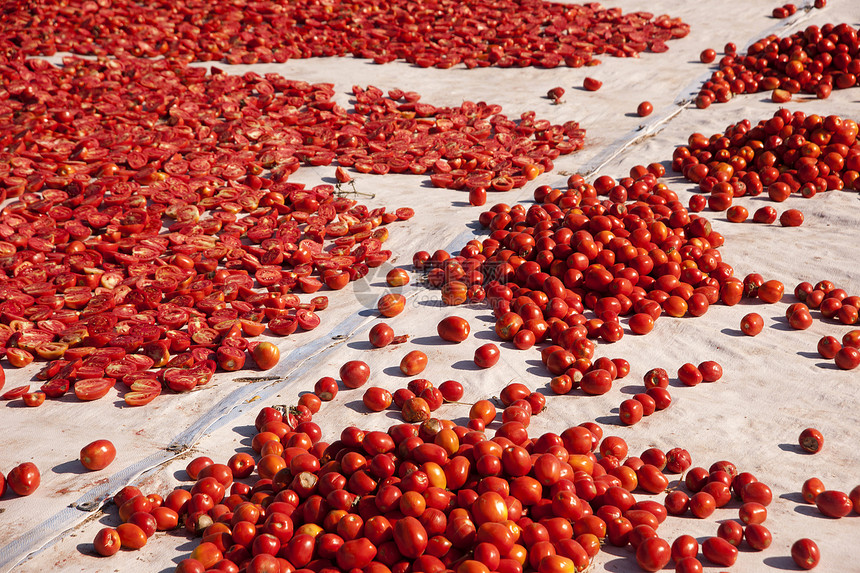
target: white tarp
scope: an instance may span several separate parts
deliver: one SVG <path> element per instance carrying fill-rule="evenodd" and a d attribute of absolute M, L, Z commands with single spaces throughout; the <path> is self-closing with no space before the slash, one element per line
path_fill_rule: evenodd
<path fill-rule="evenodd" d="M 437 384 L 452 378 L 466 386 L 465 403 L 492 396 L 512 380 L 547 392 L 548 377 L 535 350 L 522 352 L 502 343 L 502 362 L 483 372 L 470 362 L 476 346 L 493 339 L 491 314 L 487 306 L 442 307 L 437 292 L 410 284 L 408 311 L 387 322 L 410 342 L 371 351 L 366 333 L 377 320 L 375 301 L 384 290 L 384 274 L 338 292 L 327 292 L 331 302 L 317 330 L 278 340 L 283 360 L 271 373 L 284 381 L 234 382 L 235 375 L 219 374 L 203 389 L 184 395 L 164 395 L 143 408 L 128 408 L 115 393 L 95 403 L 81 403 L 72 398 L 30 409 L 7 403 L 0 418 L 0 472 L 30 460 L 43 472 L 41 489 L 26 499 L 8 493 L 0 503 L 0 571 L 170 571 L 198 543 L 179 533 L 157 534 L 143 550 L 97 558 L 90 543 L 100 527 L 119 524 L 114 506 L 94 513 L 71 507 L 110 495 L 129 482 L 162 496 L 178 485 L 189 485 L 183 467 L 195 455 L 208 455 L 222 464 L 236 451 L 249 451 L 255 414 L 263 405 L 292 403 L 322 375 L 336 376 L 340 365 L 350 359 L 364 359 L 372 368 L 371 384 L 394 390 L 407 382 L 396 367 L 406 351 L 419 348 L 430 356 L 424 376 Z M 830 520 L 799 501 L 800 486 L 807 477 L 819 476 L 828 488 L 848 491 L 857 484 L 858 371 L 844 372 L 816 355 L 816 341 L 826 333 L 839 337 L 851 327 L 816 321 L 808 331 L 791 331 L 783 319 L 788 297 L 775 306 L 746 302 L 734 307 L 715 305 L 703 318 L 660 319 L 651 335 L 628 335 L 614 345 L 599 344 L 597 355 L 628 358 L 632 372 L 604 396 L 548 396 L 547 411 L 533 418 L 530 432 L 556 431 L 593 419 L 629 442 L 632 456 L 649 447 L 686 447 L 701 467 L 726 458 L 771 486 L 775 498 L 766 524 L 773 532 L 774 544 L 763 554 L 742 550 L 735 570 L 793 569 L 788 550 L 796 538 L 812 536 L 823 554 L 820 571 L 857 570 L 857 519 Z M 680 106 L 692 96 L 713 68 L 697 61 L 700 50 L 734 41 L 740 48 L 769 33 L 786 34 L 812 23 L 858 23 L 855 0 L 831 0 L 825 10 L 800 11 L 792 20 L 775 20 L 769 15 L 776 2 L 708 0 L 685 2 L 626 0 L 612 3 L 627 11 L 641 10 L 683 18 L 693 29 L 686 38 L 669 42 L 669 52 L 632 59 L 604 58 L 600 66 L 576 69 L 423 69 L 396 62 L 380 66 L 353 58 L 316 59 L 269 65 L 222 67 L 230 72 L 276 72 L 292 79 L 334 83 L 338 101 L 347 106 L 351 85 L 414 90 L 433 105 L 456 105 L 465 100 L 499 103 L 510 119 L 530 110 L 556 124 L 575 119 L 588 131 L 583 151 L 557 159 L 554 169 L 519 191 L 491 195 L 487 203 L 528 201 L 536 185 L 564 186 L 569 173 L 594 171 L 620 178 L 634 165 L 669 160 L 675 146 L 684 144 L 690 132 L 717 133 L 736 121 L 769 118 L 778 108 L 765 93 L 748 95 L 703 110 Z M 860 294 L 856 246 L 860 221 L 857 192 L 831 192 L 809 200 L 793 197 L 776 208 L 801 208 L 807 220 L 800 228 L 727 223 L 724 213 L 703 212 L 727 239 L 721 253 L 740 278 L 753 271 L 784 282 L 789 293 L 798 282 L 829 279 L 852 294 Z M 424 175 L 357 175 L 356 189 L 376 195 L 366 204 L 416 208 L 415 219 L 391 225 L 392 265 L 409 269 L 414 250 L 457 249 L 480 232 L 475 222 L 482 208 L 469 206 L 465 192 L 432 188 Z M 629 428 L 618 425 L 617 405 L 641 389 L 642 374 L 658 365 L 673 373 L 682 363 L 716 359 L 725 368 L 722 381 L 691 388 L 672 386 L 673 406 Z M 329 442 L 348 424 L 381 430 L 399 419 L 395 413 L 366 414 L 361 403 L 362 390 L 343 391 L 315 417 Z M 788 109 L 860 119 L 857 87 L 820 101 L 808 96 L 796 97 Z M 736 503 L 705 520 L 668 518 L 658 532 L 669 541 L 687 532 L 699 538 L 715 535 L 719 521 L 738 517 Z M 90 474 L 77 463 L 79 448 L 97 438 L 113 440 L 118 456 L 108 469 Z M 461 345 L 441 344 L 434 331 L 438 320 L 453 313 L 470 319 L 473 335 Z M 608 547 L 597 559 L 597 570 L 638 571 L 631 550 Z M 816 456 L 802 455 L 795 444 L 801 429 L 814 425 L 825 434 L 825 449 Z M 765 329 L 756 339 L 739 335 L 739 318 L 753 310 L 765 317 Z M 302 169 L 290 179 L 314 185 L 333 176 L 334 166 Z M 29 381 L 35 369 L 13 371 L 6 363 L 7 389 Z M 664 181 L 686 201 L 693 186 L 671 172 Z M 437 415 L 463 420 L 469 406 L 445 405 Z M 553 105 L 543 95 L 555 85 L 566 89 L 563 105 Z M 640 101 L 651 100 L 656 111 L 644 120 L 634 113 Z M 597 93 L 580 89 L 586 75 L 604 81 Z M 751 211 L 768 203 L 766 197 L 736 199 Z M 172 450 L 192 449 L 175 459 Z"/>

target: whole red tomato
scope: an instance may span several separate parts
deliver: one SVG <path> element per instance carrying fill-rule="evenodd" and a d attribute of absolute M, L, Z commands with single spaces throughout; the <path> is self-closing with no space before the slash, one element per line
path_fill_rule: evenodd
<path fill-rule="evenodd" d="M 279 363 L 280 356 L 280 352 L 277 346 L 270 342 L 263 341 L 257 344 L 252 348 L 251 355 L 257 367 L 263 370 L 269 370 Z"/>
<path fill-rule="evenodd" d="M 489 368 L 496 364 L 500 358 L 500 350 L 494 343 L 486 343 L 475 350 L 474 359 L 475 364 L 481 368 Z"/>
<path fill-rule="evenodd" d="M 36 465 L 30 462 L 26 462 L 17 466 L 10 471 L 7 477 L 8 486 L 17 494 L 21 496 L 27 496 L 35 492 L 38 488 L 40 484 L 40 473 Z"/>
<path fill-rule="evenodd" d="M 646 571 L 658 571 L 668 564 L 671 558 L 671 548 L 668 542 L 658 537 L 650 537 L 642 542 L 637 549 L 636 554 L 636 558 L 639 565 Z"/>
<path fill-rule="evenodd" d="M 346 387 L 352 389 L 360 387 L 366 383 L 370 376 L 370 369 L 366 362 L 357 360 L 353 360 L 347 362 L 341 366 L 339 373 L 342 381 Z"/>
<path fill-rule="evenodd" d="M 98 532 L 93 542 L 95 550 L 99 555 L 106 556 L 111 556 L 117 553 L 121 547 L 121 542 L 119 534 L 116 529 L 109 527 L 105 527 Z"/>
<path fill-rule="evenodd" d="M 457 343 L 464 341 L 468 336 L 470 332 L 470 326 L 467 320 L 457 316 L 450 316 L 441 320 L 437 326 L 437 331 L 440 337 L 444 340 Z"/>
<path fill-rule="evenodd" d="M 250 476 L 256 466 L 256 463 L 253 457 L 243 451 L 235 454 L 228 460 L 227 465 L 230 469 L 234 478 L 240 479 Z"/>
<path fill-rule="evenodd" d="M 720 566 L 727 567 L 731 567 L 737 559 L 738 553 L 738 549 L 724 539 L 717 537 L 712 537 L 705 540 L 702 546 L 702 551 L 706 559 Z"/>
<path fill-rule="evenodd" d="M 792 558 L 799 567 L 805 570 L 812 569 L 817 566 L 820 560 L 820 550 L 815 542 L 808 538 L 804 538 L 797 541 L 792 545 L 791 552 Z"/>
<path fill-rule="evenodd" d="M 80 450 L 80 460 L 83 466 L 89 470 L 94 471 L 103 469 L 110 465 L 115 458 L 116 454 L 116 450 L 113 444 L 109 440 L 101 439 L 93 442 L 85 446 Z"/>

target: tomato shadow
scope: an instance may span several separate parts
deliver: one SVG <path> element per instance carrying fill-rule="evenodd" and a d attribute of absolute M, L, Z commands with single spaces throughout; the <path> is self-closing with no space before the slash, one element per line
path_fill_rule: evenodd
<path fill-rule="evenodd" d="M 188 474 L 185 469 L 180 469 L 173 472 L 173 476 L 176 480 L 181 482 L 194 481 Z M 253 450 L 250 451 L 253 452 Z"/>
<path fill-rule="evenodd" d="M 602 564 L 606 571 L 625 572 L 642 571 L 636 564 L 635 558 L 631 562 L 629 549 L 624 547 L 617 547 L 608 543 L 600 546 L 600 555 L 609 555 L 613 558 L 605 560 Z"/>
<path fill-rule="evenodd" d="M 728 328 L 724 328 L 719 332 L 726 335 L 736 337 L 741 337 L 746 336 L 740 329 Z"/>
<path fill-rule="evenodd" d="M 444 346 L 456 344 L 454 343 L 448 342 L 442 339 L 438 336 L 425 336 L 411 339 L 410 342 L 418 345 L 425 346 Z"/>
<path fill-rule="evenodd" d="M 81 554 L 89 556 L 100 557 L 98 553 L 95 550 L 93 543 L 81 543 L 76 546 L 77 551 Z M 171 569 L 172 572 L 175 569 Z"/>
<path fill-rule="evenodd" d="M 779 495 L 779 498 L 796 503 L 801 504 L 808 505 L 804 499 L 801 493 L 797 492 L 790 492 Z"/>
<path fill-rule="evenodd" d="M 253 438 L 257 433 L 255 426 L 245 425 L 240 425 L 242 426 L 237 426 L 232 429 L 234 433 L 240 436 L 247 438 Z"/>
<path fill-rule="evenodd" d="M 787 319 L 783 317 L 774 317 L 774 323 L 769 327 L 772 329 L 786 332 L 790 332 L 795 330 L 789 324 Z"/>
<path fill-rule="evenodd" d="M 835 519 L 831 517 L 826 516 L 819 511 L 815 505 L 805 504 L 796 506 L 794 509 L 795 512 L 805 516 L 810 517 L 817 518 L 826 521 L 831 521 Z"/>
<path fill-rule="evenodd" d="M 454 201 L 450 204 L 455 207 L 470 207 L 472 203 L 461 201 Z"/>
<path fill-rule="evenodd" d="M 358 413 L 363 414 L 368 414 L 372 413 L 364 404 L 362 400 L 354 400 L 343 405 L 348 408 Z"/>
<path fill-rule="evenodd" d="M 404 378 L 404 375 L 398 366 L 390 366 L 383 369 L 383 373 L 389 376 L 400 378 Z"/>
<path fill-rule="evenodd" d="M 547 376 L 548 372 L 542 362 L 538 360 L 526 360 L 525 363 L 527 365 L 526 372 L 529 374 L 536 376 Z"/>
<path fill-rule="evenodd" d="M 493 341 L 499 340 L 494 331 L 486 330 L 482 330 L 475 333 L 474 336 L 475 339 Z"/>
<path fill-rule="evenodd" d="M 621 394 L 632 395 L 643 393 L 645 391 L 643 387 L 635 385 L 629 385 L 624 387 L 620 389 Z"/>
<path fill-rule="evenodd" d="M 595 418 L 594 421 L 599 424 L 604 425 L 609 425 L 619 427 L 625 426 L 618 415 L 613 416 L 600 416 Z M 618 412 L 618 408 L 614 408 L 610 411 Z"/>
<path fill-rule="evenodd" d="M 768 557 L 763 560 L 763 563 L 769 567 L 776 569 L 791 571 L 798 571 L 802 570 L 794 561 L 790 556 L 786 556 L 778 556 Z"/>
<path fill-rule="evenodd" d="M 796 354 L 802 357 L 810 359 L 814 359 L 821 358 L 821 355 L 817 352 L 804 351 L 800 351 L 796 353 Z"/>
<path fill-rule="evenodd" d="M 483 370 L 472 360 L 461 360 L 454 363 L 451 367 L 456 370 L 467 371 L 479 371 Z"/>
<path fill-rule="evenodd" d="M 784 451 L 805 455 L 812 455 L 812 454 L 804 450 L 797 444 L 788 443 L 778 444 L 779 448 Z"/>
<path fill-rule="evenodd" d="M 836 362 L 819 362 L 814 365 L 820 368 L 826 369 L 829 370 L 838 371 L 842 370 L 834 363 Z"/>
<path fill-rule="evenodd" d="M 70 474 L 81 475 L 89 473 L 91 472 L 82 466 L 81 461 L 77 460 L 70 460 L 59 464 L 50 469 L 52 472 L 58 474 Z"/>
<path fill-rule="evenodd" d="M 347 342 L 347 347 L 356 350 L 367 351 L 376 349 L 369 341 L 363 340 Z"/>

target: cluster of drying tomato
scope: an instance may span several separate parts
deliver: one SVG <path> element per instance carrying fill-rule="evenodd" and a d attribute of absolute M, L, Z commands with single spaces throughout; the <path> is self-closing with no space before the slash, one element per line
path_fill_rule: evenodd
<path fill-rule="evenodd" d="M 166 497 L 147 495 L 130 485 L 114 497 L 123 524 L 100 530 L 93 544 L 100 555 L 113 555 L 122 548 L 140 549 L 156 531 L 173 530 L 181 524 L 202 542 L 175 568 L 178 573 L 225 571 L 254 573 L 327 572 L 360 569 L 368 573 L 442 573 L 450 569 L 462 573 L 522 573 L 525 569 L 546 573 L 570 573 L 586 570 L 605 542 L 616 547 L 632 546 L 642 570 L 658 571 L 674 560 L 678 572 L 702 572 L 697 539 L 682 534 L 671 544 L 657 534 L 661 523 L 670 515 L 706 519 L 737 498 L 737 520 L 727 519 L 701 545 L 701 552 L 711 564 L 733 566 L 743 543 L 756 552 L 770 547 L 773 538 L 765 523 L 773 496 L 771 488 L 726 460 L 695 468 L 688 452 L 680 447 L 664 452 L 654 447 L 629 457 L 627 443 L 617 435 L 604 437 L 602 427 L 590 422 L 533 438 L 527 433 L 531 418 L 544 408 L 544 397 L 520 383 L 511 383 L 501 390 L 502 422 L 490 439 L 486 426 L 497 419 L 497 409 L 490 400 L 480 400 L 471 407 L 466 427 L 425 414 L 413 423 L 394 424 L 385 432 L 346 427 L 334 443 L 323 442 L 321 428 L 311 420 L 323 402 L 335 398 L 339 382 L 326 376 L 289 411 L 268 407 L 258 413 L 252 447 L 260 459 L 239 452 L 222 465 L 205 456 L 193 459 L 185 469 L 195 485 L 176 489 Z M 814 477 L 803 484 L 803 498 L 828 516 L 839 517 L 860 509 L 860 486 L 849 494 L 825 489 Z M 403 389 L 403 397 L 435 390 L 447 402 L 459 400 L 463 387 L 449 380 L 436 389 L 428 380 L 416 379 Z M 349 391 L 363 387 L 371 377 L 368 366 L 353 360 L 340 367 L 341 384 Z M 792 558 L 805 570 L 817 566 L 821 555 L 815 542 L 802 538 L 792 546 Z M 694 370 L 710 381 L 719 378 L 719 366 L 709 361 L 696 367 L 685 365 L 678 372 L 683 381 Z M 442 338 L 459 343 L 469 335 L 456 320 L 438 327 Z M 809 428 L 801 434 L 800 444 L 811 453 L 819 450 L 824 438 Z M 681 487 L 668 493 L 663 502 L 633 496 L 664 494 L 669 484 L 669 474 L 683 474 Z M 669 375 L 656 368 L 645 376 L 646 386 L 662 388 Z"/>
<path fill-rule="evenodd" d="M 352 55 L 382 63 L 400 59 L 424 67 L 449 68 L 460 63 L 468 67 L 579 66 L 600 63 L 594 56 L 604 54 L 619 57 L 633 57 L 644 51 L 661 52 L 668 50 L 666 41 L 687 36 L 690 27 L 678 19 L 641 12 L 624 14 L 617 8 L 606 9 L 596 2 L 583 5 L 546 2 L 542 0 L 483 0 L 466 5 L 452 0 L 425 2 L 394 0 L 382 7 L 367 0 L 351 0 L 325 4 L 310 0 L 300 0 L 286 4 L 268 1 L 213 5 L 198 0 L 149 2 L 144 5 L 128 0 L 74 0 L 63 4 L 37 3 L 28 10 L 12 11 L 2 22 L 3 51 L 51 55 L 59 51 L 90 55 L 111 55 L 205 61 L 225 61 L 230 64 L 281 63 L 293 58 Z"/>
<path fill-rule="evenodd" d="M 737 54 L 734 44 L 727 44 L 725 55 L 719 62 L 719 68 L 703 86 L 695 100 L 697 107 L 706 108 L 715 102 L 727 102 L 736 94 L 772 91 L 772 100 L 779 103 L 789 102 L 793 94 L 801 93 L 814 94 L 821 99 L 828 98 L 833 89 L 845 89 L 855 86 L 860 69 L 860 40 L 856 29 L 849 24 L 838 24 L 812 25 L 783 39 L 773 34 L 750 45 L 746 55 Z M 702 61 L 707 63 L 714 60 L 715 50 L 709 49 L 702 53 Z"/>
<path fill-rule="evenodd" d="M 243 369 L 248 351 L 259 369 L 269 369 L 279 360 L 277 346 L 247 340 L 265 332 L 279 336 L 315 327 L 329 300 L 323 295 L 304 303 L 296 293 L 311 294 L 325 286 L 336 291 L 386 260 L 391 252 L 382 248 L 389 234 L 381 225 L 412 217 L 412 208 L 370 210 L 325 184 L 308 189 L 287 179 L 301 164 L 353 166 L 358 172 L 430 172 L 435 185 L 510 189 L 552 167 L 552 159 L 581 147 L 584 133 L 574 121 L 559 127 L 528 114 L 515 123 L 503 115 L 499 106 L 466 102 L 455 108 L 439 108 L 420 102 L 416 93 L 355 88 L 355 113 L 348 114 L 331 100 L 334 86 L 287 80 L 276 74 L 238 76 L 161 61 L 126 60 L 90 61 L 67 57 L 61 69 L 41 60 L 11 58 L 3 66 L 9 97 L 0 102 L 4 156 L 0 169 L 5 194 L 19 198 L 4 209 L 0 231 L 3 277 L 0 286 L 0 338 L 10 365 L 25 367 L 38 357 L 49 362 L 35 377 L 45 383 L 36 391 L 21 385 L 0 396 L 35 406 L 73 390 L 82 401 L 103 398 L 119 379 L 131 390 L 125 396 L 128 405 L 148 404 L 165 386 L 178 393 L 208 383 L 217 366 L 228 371 Z"/>
<path fill-rule="evenodd" d="M 570 573 L 586 569 L 605 541 L 616 547 L 633 546 L 640 567 L 656 572 L 674 559 L 681 571 L 702 571 L 697 540 L 683 535 L 671 545 L 656 532 L 668 515 L 707 518 L 737 496 L 743 502 L 738 511 L 740 521 L 725 521 L 701 546 L 706 559 L 723 567 L 734 564 L 743 539 L 754 551 L 768 548 L 772 538 L 764 523 L 772 496 L 770 487 L 726 461 L 691 469 L 691 455 L 679 447 L 665 453 L 655 447 L 629 458 L 626 441 L 616 436 L 604 436 L 601 427 L 591 422 L 531 439 L 526 426 L 544 405 L 524 384 L 511 383 L 501 391 L 502 424 L 489 439 L 485 429 L 496 417 L 496 407 L 486 399 L 472 405 L 467 427 L 427 416 L 420 424 L 395 424 L 385 432 L 347 427 L 331 445 L 322 441 L 321 429 L 311 420 L 323 400 L 333 399 L 324 380 L 314 394 L 304 394 L 292 413 L 266 407 L 258 413 L 252 446 L 260 459 L 239 452 L 222 465 L 205 456 L 191 460 L 186 470 L 195 483 L 190 489 L 177 488 L 164 499 L 127 486 L 115 498 L 123 525 L 99 531 L 93 545 L 102 556 L 142 547 L 155 531 L 176 529 L 180 523 L 202 541 L 177 567 L 177 572 L 231 571 L 262 572 L 362 570 L 375 573 L 399 572 L 520 573 L 526 569 L 549 573 Z M 637 500 L 632 492 L 637 489 L 649 495 L 664 493 L 670 481 L 667 474 L 685 473 L 685 490 L 671 491 L 664 504 L 651 499 Z M 368 378 L 347 363 L 341 371 L 346 389 L 361 387 Z"/>
<path fill-rule="evenodd" d="M 823 117 L 781 108 L 770 118 L 758 122 L 755 126 L 747 119 L 727 127 L 726 132 L 708 137 L 700 133 L 691 134 L 687 145 L 676 148 L 673 154 L 672 169 L 699 186 L 703 194 L 691 196 L 688 209 L 697 213 L 707 207 L 715 211 L 725 211 L 730 222 L 745 222 L 750 214 L 744 206 L 732 204 L 735 198 L 765 194 L 774 202 L 782 202 L 793 196 L 809 198 L 828 190 L 860 190 L 860 142 L 857 138 L 859 125 L 854 120 L 833 115 Z M 777 220 L 777 212 L 772 206 L 763 206 L 753 214 L 753 222 L 769 224 Z M 798 209 L 788 209 L 778 216 L 782 226 L 799 226 L 803 221 L 803 215 Z"/>
<path fill-rule="evenodd" d="M 825 320 L 846 325 L 855 325 L 858 321 L 858 309 L 860 309 L 860 297 L 848 295 L 844 289 L 838 288 L 830 281 L 822 280 L 814 285 L 805 281 L 798 284 L 794 290 L 794 295 L 801 302 L 793 303 L 786 308 L 785 317 L 790 327 L 797 330 L 805 330 L 812 326 L 814 319 L 812 311 L 817 309 L 820 320 Z M 824 336 L 818 341 L 817 351 L 823 358 L 835 360 L 835 364 L 841 369 L 850 370 L 860 366 L 860 330 L 847 331 L 840 340 L 831 335 Z M 746 294 L 753 297 L 757 296 L 768 302 L 776 302 L 782 298 L 785 286 L 779 281 L 765 281 L 758 273 L 753 273 L 744 278 L 744 289 Z M 763 318 L 757 313 L 753 312 L 746 315 L 741 319 L 740 328 L 743 333 L 749 336 L 757 336 L 761 331 L 764 324 Z"/>

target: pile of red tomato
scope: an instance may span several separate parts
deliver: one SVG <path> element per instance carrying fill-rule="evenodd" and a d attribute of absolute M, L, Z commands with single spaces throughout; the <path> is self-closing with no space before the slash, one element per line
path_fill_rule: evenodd
<path fill-rule="evenodd" d="M 793 196 L 810 198 L 819 193 L 835 190 L 860 190 L 860 143 L 857 139 L 859 125 L 854 120 L 833 115 L 823 117 L 798 111 L 793 113 L 783 107 L 770 118 L 759 121 L 754 127 L 749 120 L 743 120 L 728 127 L 724 133 L 708 137 L 700 133 L 691 134 L 686 146 L 680 146 L 673 151 L 672 168 L 697 185 L 703 194 L 691 196 L 689 210 L 697 212 L 707 207 L 715 211 L 726 211 L 730 222 L 744 222 L 750 214 L 745 207 L 733 204 L 734 198 L 755 197 L 765 193 L 773 202 L 782 202 Z M 753 222 L 771 224 L 777 219 L 777 212 L 773 207 L 763 206 L 753 214 Z M 784 226 L 798 226 L 804 219 L 798 210 L 787 210 L 779 219 Z"/>
<path fill-rule="evenodd" d="M 465 6 L 451 0 L 435 0 L 431 3 L 397 0 L 383 4 L 372 0 L 351 0 L 325 5 L 309 0 L 299 0 L 285 4 L 264 0 L 250 3 L 214 5 L 192 0 L 153 1 L 142 5 L 128 0 L 74 0 L 65 4 L 38 3 L 25 10 L 11 11 L 0 27 L 3 50 L 31 55 L 51 55 L 62 50 L 85 55 L 166 58 L 182 61 L 225 61 L 230 64 L 280 63 L 296 58 L 354 55 L 380 64 L 400 59 L 422 67 L 450 68 L 461 63 L 468 68 L 491 66 L 578 67 L 600 63 L 595 55 L 606 54 L 618 57 L 636 57 L 641 51 L 665 52 L 668 40 L 687 36 L 690 27 L 679 19 L 639 12 L 624 14 L 618 8 L 607 9 L 596 3 L 577 5 L 542 1 L 481 0 Z"/>
<path fill-rule="evenodd" d="M 846 23 L 837 24 L 813 25 L 782 38 L 774 34 L 750 44 L 746 55 L 738 54 L 734 44 L 727 44 L 724 57 L 719 61 L 719 68 L 703 86 L 696 98 L 697 107 L 706 108 L 715 102 L 727 102 L 736 94 L 772 91 L 774 102 L 785 103 L 796 93 L 815 94 L 818 99 L 826 99 L 834 89 L 845 89 L 855 86 L 860 69 L 860 42 L 856 28 Z M 702 57 L 703 62 L 712 62 L 717 54 L 712 50 L 706 50 Z"/>

